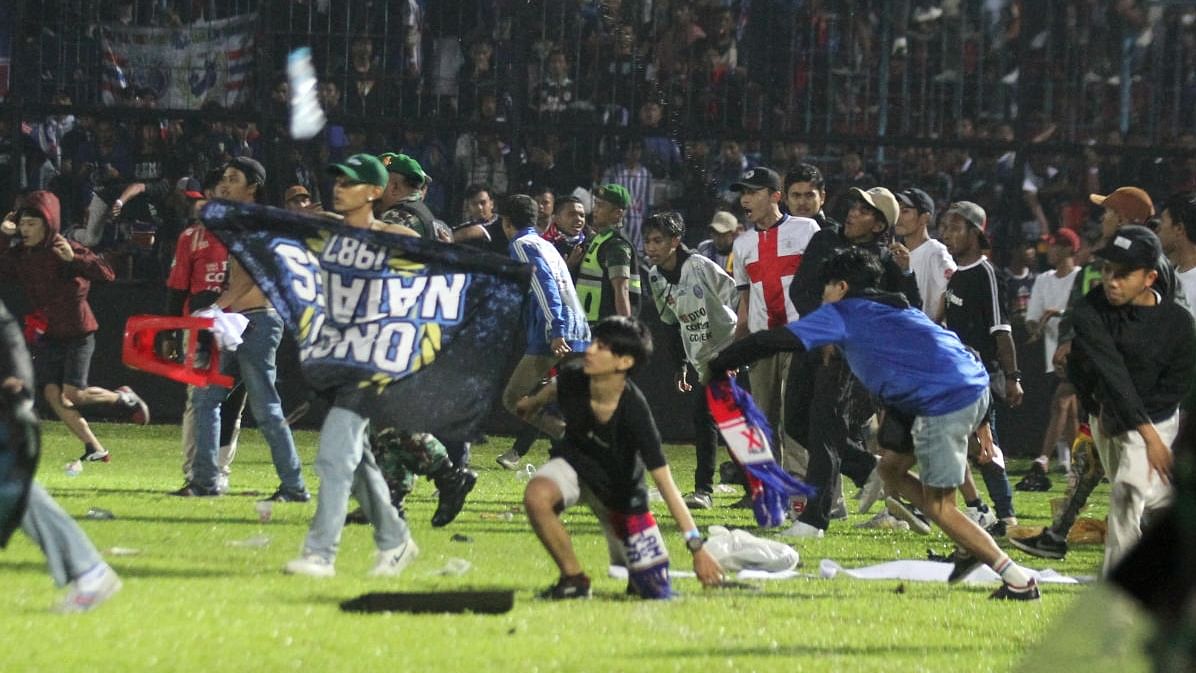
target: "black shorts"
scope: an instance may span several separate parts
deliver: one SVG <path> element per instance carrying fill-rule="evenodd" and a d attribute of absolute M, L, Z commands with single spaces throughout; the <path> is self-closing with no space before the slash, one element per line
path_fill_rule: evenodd
<path fill-rule="evenodd" d="M 74 386 L 81 389 L 86 388 L 91 358 L 95 347 L 94 332 L 83 336 L 61 339 L 46 339 L 34 350 L 34 362 L 38 385 L 43 387 L 49 384 Z"/>

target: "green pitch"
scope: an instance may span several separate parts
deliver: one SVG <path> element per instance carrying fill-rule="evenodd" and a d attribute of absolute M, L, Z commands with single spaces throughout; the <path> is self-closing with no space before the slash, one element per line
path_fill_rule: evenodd
<path fill-rule="evenodd" d="M 580 557 L 595 583 L 591 602 L 539 602 L 534 594 L 555 580 L 555 571 L 518 509 L 523 484 L 493 461 L 510 441 L 500 437 L 473 449 L 479 482 L 459 519 L 445 529 L 432 529 L 433 486 L 424 480 L 408 502 L 408 518 L 423 553 L 400 579 L 367 580 L 373 548 L 368 527 L 347 527 L 334 579 L 284 577 L 279 567 L 297 554 L 315 504 L 275 504 L 272 521 L 260 524 L 254 503 L 277 485 L 266 447 L 255 430 L 246 430 L 233 470 L 231 495 L 216 499 L 178 499 L 163 494 L 182 485 L 177 426 L 96 425 L 96 431 L 114 455 L 110 464 L 88 464 L 80 476 L 66 476 L 62 467 L 81 452 L 59 423 L 48 423 L 39 479 L 84 528 L 125 581 L 124 591 L 92 614 L 67 617 L 46 613 L 57 595 L 37 549 L 21 533 L 0 557 L 0 672 L 161 671 L 177 672 L 532 671 L 931 671 L 938 673 L 1017 670 L 1026 655 L 1045 639 L 1071 605 L 1082 603 L 1086 589 L 1048 584 L 1037 604 L 1003 604 L 986 600 L 993 587 L 816 578 L 819 559 L 830 558 L 849 568 L 899 559 L 925 559 L 928 547 L 945 554 L 951 546 L 938 530 L 931 536 L 856 529 L 854 501 L 849 498 L 850 520 L 836 523 L 825 539 L 797 542 L 806 578 L 758 583 L 761 590 L 702 590 L 695 579 L 675 579 L 681 598 L 665 603 L 626 599 L 623 582 L 606 577 L 606 548 L 595 520 L 585 509 L 565 515 Z M 371 591 L 425 591 L 514 588 L 516 607 L 506 615 L 349 615 L 338 610 L 340 601 Z M 1101 557 L 1100 546 L 1078 546 L 1064 561 L 1048 562 L 1010 551 L 1020 563 L 1077 575 L 1094 575 Z M 697 523 L 753 527 L 750 511 L 727 508 L 739 494 L 719 493 L 713 510 L 696 513 Z M 1141 670 L 1111 661 L 1108 642 L 1070 648 L 1072 665 L 1085 661 L 1084 670 Z M 1023 525 L 1048 524 L 1049 499 L 1063 493 L 1061 477 L 1051 494 L 1016 494 Z M 655 505 L 676 569 L 690 570 L 688 555 L 662 502 Z M 692 485 L 693 449 L 673 445 L 668 451 L 676 480 L 684 491 Z M 300 432 L 297 439 L 313 491 L 319 485 L 310 468 L 316 442 L 314 433 Z M 464 575 L 438 574 L 453 558 L 469 561 Z M 1093 497 L 1091 515 L 1104 516 L 1107 485 Z M 114 520 L 83 519 L 90 507 L 111 510 Z M 546 448 L 539 444 L 528 457 L 543 462 Z M 1100 642 L 1107 634 L 1093 633 L 1082 642 Z"/>

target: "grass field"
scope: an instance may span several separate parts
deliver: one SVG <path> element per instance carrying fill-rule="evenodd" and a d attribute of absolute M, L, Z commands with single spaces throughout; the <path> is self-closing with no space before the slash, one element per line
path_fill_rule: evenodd
<path fill-rule="evenodd" d="M 324 580 L 283 576 L 278 569 L 297 552 L 315 504 L 276 504 L 272 521 L 259 524 L 252 496 L 270 494 L 277 482 L 258 432 L 246 431 L 234 468 L 231 495 L 217 499 L 177 499 L 163 494 L 181 484 L 177 426 L 96 425 L 97 433 L 114 454 L 111 464 L 87 465 L 81 476 L 65 476 L 62 466 L 80 452 L 61 424 L 46 425 L 41 480 L 103 551 L 116 547 L 138 550 L 135 555 L 107 557 L 126 582 L 123 592 L 93 613 L 72 618 L 46 613 L 56 594 L 38 550 L 20 534 L 0 557 L 0 634 L 0 670 L 4 672 L 237 671 L 515 671 L 932 671 L 939 673 L 1012 670 L 1087 589 L 1047 584 L 1041 602 L 1014 605 L 986 600 L 993 587 L 816 578 L 818 561 L 829 557 L 849 567 L 900 559 L 924 559 L 928 547 L 944 553 L 950 548 L 944 536 L 854 529 L 862 514 L 836 524 L 824 539 L 798 543 L 807 577 L 763 584 L 760 591 L 702 590 L 693 578 L 674 581 L 683 597 L 666 603 L 625 599 L 623 582 L 605 577 L 606 549 L 594 518 L 583 509 L 565 515 L 583 563 L 596 580 L 594 601 L 559 604 L 535 600 L 535 593 L 555 580 L 555 571 L 522 515 L 500 516 L 519 501 L 522 483 L 493 462 L 509 441 L 500 437 L 474 449 L 479 482 L 458 521 L 444 529 L 432 529 L 433 486 L 421 481 L 407 507 L 422 554 L 400 579 L 367 580 L 373 546 L 367 527 L 347 528 L 335 578 Z M 516 608 L 505 615 L 350 615 L 339 611 L 338 602 L 368 591 L 461 589 L 515 588 Z M 1063 561 L 1047 563 L 1012 551 L 1016 561 L 1078 575 L 1094 575 L 1102 549 L 1080 546 Z M 1046 524 L 1050 499 L 1062 493 L 1061 478 L 1050 494 L 1018 494 L 1017 504 L 1024 524 Z M 736 494 L 718 494 L 716 509 L 696 514 L 699 524 L 752 525 L 749 511 L 726 508 Z M 690 569 L 688 556 L 662 502 L 655 505 L 677 568 Z M 675 445 L 668 450 L 677 481 L 686 489 L 692 482 L 693 450 Z M 313 491 L 317 481 L 310 470 L 316 435 L 302 431 L 296 436 Z M 461 577 L 436 574 L 450 558 L 467 559 L 473 567 Z M 1096 658 L 1084 671 L 1139 669 Z M 115 520 L 82 519 L 92 506 L 113 511 Z M 1107 485 L 1093 499 L 1092 514 L 1103 516 Z M 233 546 L 254 538 L 265 546 Z M 539 445 L 529 457 L 545 458 Z"/>

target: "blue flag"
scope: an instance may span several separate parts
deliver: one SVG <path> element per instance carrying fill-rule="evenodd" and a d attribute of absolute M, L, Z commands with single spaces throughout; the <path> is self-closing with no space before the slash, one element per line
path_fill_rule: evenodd
<path fill-rule="evenodd" d="M 352 228 L 329 219 L 262 206 L 213 201 L 203 208 L 201 218 L 259 285 L 297 339 L 302 372 L 312 388 L 335 396 L 335 404 L 358 412 L 380 427 L 433 434 L 444 441 L 466 441 L 473 437 L 500 392 L 509 359 L 516 344 L 531 269 L 509 259 L 466 248 L 371 230 Z"/>

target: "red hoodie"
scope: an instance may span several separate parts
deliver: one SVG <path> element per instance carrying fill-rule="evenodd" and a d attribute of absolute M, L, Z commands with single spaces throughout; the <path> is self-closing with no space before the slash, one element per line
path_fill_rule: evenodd
<path fill-rule="evenodd" d="M 0 280 L 20 282 L 32 307 L 45 313 L 48 323 L 47 338 L 64 339 L 81 336 L 97 331 L 98 325 L 87 299 L 91 281 L 109 282 L 115 278 L 109 265 L 87 248 L 74 241 L 70 242 L 75 258 L 69 262 L 63 261 L 51 248 L 60 231 L 60 206 L 57 197 L 49 191 L 35 191 L 25 196 L 23 209 L 33 209 L 40 213 L 46 225 L 46 235 L 41 243 L 31 248 L 19 244 L 12 246 L 12 237 L 0 233 Z"/>

